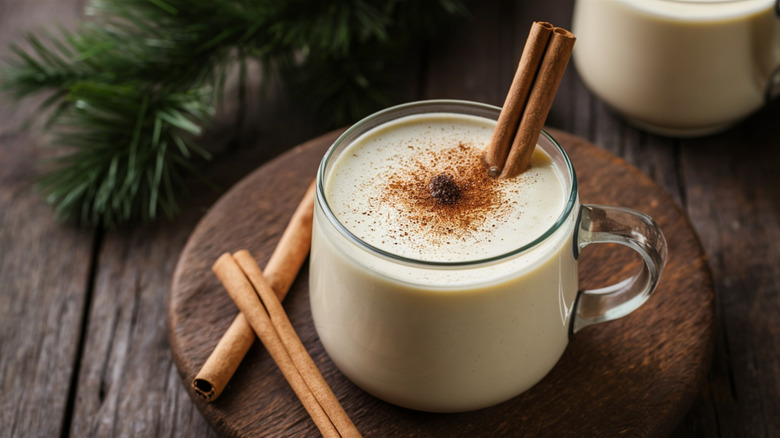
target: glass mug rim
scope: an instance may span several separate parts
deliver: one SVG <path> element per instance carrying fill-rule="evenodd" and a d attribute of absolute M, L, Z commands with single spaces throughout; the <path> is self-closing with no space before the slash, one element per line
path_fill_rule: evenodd
<path fill-rule="evenodd" d="M 568 175 L 562 175 L 564 184 L 570 188 L 564 208 L 553 224 L 533 241 L 505 253 L 480 259 L 463 261 L 441 261 L 421 260 L 392 253 L 373 246 L 358 237 L 339 221 L 331 209 L 325 194 L 324 184 L 325 176 L 331 163 L 343 144 L 356 140 L 366 133 L 389 122 L 403 117 L 420 114 L 450 113 L 474 116 L 497 119 L 502 108 L 489 104 L 465 100 L 443 99 L 417 101 L 401 104 L 384 109 L 365 117 L 351 126 L 336 139 L 326 152 L 318 168 L 316 179 L 316 201 L 332 226 L 349 241 L 372 254 L 387 260 L 409 266 L 440 269 L 484 266 L 514 257 L 532 250 L 553 235 L 566 224 L 578 202 L 578 185 L 574 167 L 569 156 L 559 143 L 548 133 L 542 129 L 540 140 L 545 139 L 549 142 L 549 146 L 563 158 L 564 166 L 555 163 L 557 169 L 564 167 Z M 474 112 L 463 112 L 462 109 L 470 109 Z M 566 176 L 571 183 L 566 185 Z"/>

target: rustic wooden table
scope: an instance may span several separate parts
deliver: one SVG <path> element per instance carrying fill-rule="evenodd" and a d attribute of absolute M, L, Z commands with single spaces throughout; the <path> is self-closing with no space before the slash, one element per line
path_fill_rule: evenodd
<path fill-rule="evenodd" d="M 177 258 L 197 222 L 226 189 L 256 167 L 297 144 L 328 131 L 328 127 L 304 117 L 279 93 L 240 109 L 226 108 L 206 138 L 218 155 L 209 166 L 209 175 L 224 187 L 223 192 L 202 191 L 184 202 L 182 214 L 173 222 L 161 222 L 145 228 L 110 232 L 76 228 L 55 223 L 51 208 L 32 187 L 41 172 L 36 162 L 46 154 L 46 139 L 37 130 L 21 131 L 19 123 L 35 109 L 34 101 L 15 104 L 6 96 L 0 97 L 0 385 L 0 436 L 211 436 L 215 434 L 190 399 L 172 359 L 168 335 L 167 309 L 170 283 Z M 780 437 L 780 171 L 780 102 L 775 102 L 723 134 L 695 139 L 670 139 L 647 134 L 624 123 L 587 90 L 572 67 L 566 72 L 547 125 L 577 135 L 634 165 L 666 190 L 687 214 L 700 239 L 712 271 L 716 304 L 716 327 L 713 356 L 707 379 L 673 436 Z M 443 34 L 441 38 L 411 55 L 409 74 L 399 78 L 397 101 L 455 97 L 501 105 L 532 20 L 545 20 L 567 28 L 571 22 L 572 0 L 547 1 L 491 1 L 472 6 L 473 17 Z M 0 57 L 9 55 L 8 43 L 21 40 L 22 33 L 60 23 L 69 24 L 83 15 L 85 0 L 0 0 Z"/>

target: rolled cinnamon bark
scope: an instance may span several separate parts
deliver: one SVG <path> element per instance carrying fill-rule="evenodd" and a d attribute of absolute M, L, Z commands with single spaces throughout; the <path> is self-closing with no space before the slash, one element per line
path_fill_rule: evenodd
<path fill-rule="evenodd" d="M 265 276 L 280 301 L 284 299 L 296 277 L 310 250 L 315 185 L 313 181 L 292 216 L 266 266 Z M 208 402 L 216 400 L 227 385 L 256 338 L 255 334 L 243 315 L 239 313 L 193 380 L 192 387 L 195 393 Z"/>
<path fill-rule="evenodd" d="M 325 437 L 340 437 L 339 433 L 319 402 L 295 364 L 252 285 L 235 260 L 230 254 L 224 253 L 215 263 L 212 268 L 247 321 L 273 359 L 321 433 Z"/>
<path fill-rule="evenodd" d="M 529 167 L 532 155 L 557 91 L 559 85 L 571 55 L 576 38 L 567 30 L 555 27 L 553 31 L 529 96 L 510 150 L 500 176 L 502 178 L 508 178 L 516 176 L 523 172 Z"/>
<path fill-rule="evenodd" d="M 483 158 L 492 177 L 498 177 L 503 169 L 531 90 L 541 62 L 547 48 L 548 41 L 555 27 L 551 24 L 546 22 L 534 22 L 527 39 L 513 80 L 507 95 L 490 142 L 487 147 Z"/>
<path fill-rule="evenodd" d="M 342 437 L 360 437 L 359 433 L 319 371 L 316 365 L 304 347 L 287 316 L 280 302 L 271 289 L 255 260 L 248 251 L 243 250 L 234 254 L 233 257 L 254 288 L 260 298 L 281 341 L 290 356 L 295 367 L 318 402 Z"/>

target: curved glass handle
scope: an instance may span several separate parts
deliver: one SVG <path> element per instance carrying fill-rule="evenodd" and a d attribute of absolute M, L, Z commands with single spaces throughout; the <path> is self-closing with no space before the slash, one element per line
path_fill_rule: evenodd
<path fill-rule="evenodd" d="M 658 282 L 667 258 L 667 248 L 666 241 L 658 225 L 647 215 L 628 208 L 598 205 L 582 205 L 577 233 L 578 251 L 592 243 L 618 243 L 634 249 L 643 259 L 642 269 L 634 275 L 613 285 L 602 288 L 579 291 L 575 305 L 571 330 L 572 334 L 587 326 L 625 316 L 639 307 L 650 297 Z"/>

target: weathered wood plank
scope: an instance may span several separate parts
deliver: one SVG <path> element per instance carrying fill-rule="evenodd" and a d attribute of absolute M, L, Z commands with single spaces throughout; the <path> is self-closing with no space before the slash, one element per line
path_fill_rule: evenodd
<path fill-rule="evenodd" d="M 178 222 L 130 232 L 113 232 L 106 235 L 98 257 L 94 296 L 90 312 L 72 427 L 70 436 L 161 436 L 163 430 L 189 435 L 195 432 L 202 433 L 208 430 L 202 419 L 192 413 L 192 405 L 183 393 L 171 361 L 166 332 L 166 299 L 170 275 L 176 260 L 170 254 L 176 254 L 186 239 L 189 228 L 186 223 Z"/>
<path fill-rule="evenodd" d="M 0 381 L 3 396 L 0 400 L 0 425 L 5 436 L 57 436 L 66 421 L 72 374 L 77 364 L 78 348 L 88 292 L 92 242 L 92 233 L 61 226 L 53 222 L 51 209 L 42 203 L 41 196 L 31 188 L 36 176 L 34 169 L 37 156 L 35 142 L 30 136 L 13 133 L 0 136 L 0 249 L 0 368 Z"/>
<path fill-rule="evenodd" d="M 40 135 L 20 130 L 20 123 L 32 114 L 36 105 L 34 101 L 14 104 L 6 96 L 0 96 L 0 113 L 0 391 L 0 435 L 11 437 L 42 436 L 58 436 L 69 421 L 70 399 L 74 372 L 78 365 L 78 356 L 83 320 L 88 299 L 93 232 L 75 229 L 55 223 L 51 208 L 44 204 L 42 196 L 32 187 L 39 177 L 38 162 L 46 153 Z M 22 32 L 36 26 L 53 23 L 54 16 L 65 22 L 77 17 L 80 1 L 44 1 L 28 2 L 5 0 L 0 2 L 0 58 L 5 59 L 10 55 L 9 43 L 21 41 Z"/>
<path fill-rule="evenodd" d="M 780 360 L 777 347 L 780 343 L 780 231 L 780 175 L 777 170 L 777 163 L 780 158 L 780 133 L 776 128 L 780 115 L 780 101 L 770 106 L 722 135 L 685 142 L 681 148 L 681 164 L 685 181 L 688 210 L 708 255 L 715 279 L 720 323 L 715 356 L 708 383 L 703 392 L 705 403 L 702 408 L 716 422 L 714 429 L 724 436 L 776 436 L 780 434 Z M 704 432 L 713 432 L 712 426 L 707 423 Z"/>

